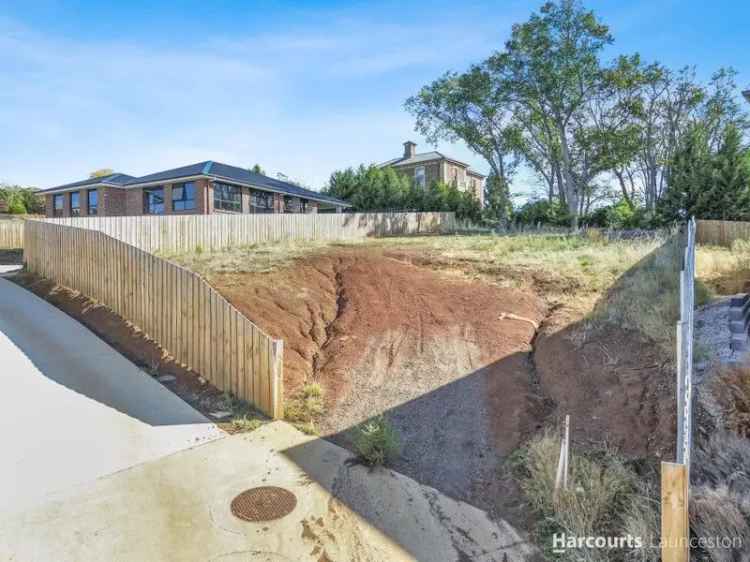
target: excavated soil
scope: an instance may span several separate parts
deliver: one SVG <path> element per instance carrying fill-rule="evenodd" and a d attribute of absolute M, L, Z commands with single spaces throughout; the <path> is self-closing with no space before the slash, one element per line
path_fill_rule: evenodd
<path fill-rule="evenodd" d="M 530 350 L 536 331 L 547 310 L 543 300 L 531 292 L 505 288 L 447 275 L 369 251 L 349 250 L 302 259 L 290 267 L 268 273 L 215 275 L 210 282 L 261 328 L 285 342 L 285 392 L 292 394 L 308 381 L 319 381 L 326 391 L 327 407 L 320 434 L 344 446 L 351 446 L 351 428 L 374 415 L 385 412 L 401 435 L 402 453 L 392 466 L 420 481 L 486 509 L 502 508 L 504 516 L 518 503 L 518 494 L 501 466 L 504 458 L 538 427 L 544 413 L 530 376 Z"/>
<path fill-rule="evenodd" d="M 285 387 L 290 396 L 307 382 L 318 381 L 326 391 L 327 408 L 320 426 L 322 436 L 351 448 L 353 427 L 370 417 L 384 412 L 401 434 L 402 452 L 392 467 L 428 485 L 524 526 L 526 510 L 505 460 L 529 436 L 556 417 L 571 413 L 574 444 L 614 445 L 628 455 L 668 456 L 674 445 L 674 400 L 669 363 L 655 346 L 614 326 L 579 341 L 580 314 L 561 307 L 549 307 L 535 284 L 526 289 L 507 288 L 459 274 L 407 250 L 388 253 L 371 248 L 336 250 L 296 260 L 292 265 L 267 273 L 215 274 L 209 281 L 248 317 L 273 336 L 285 340 Z M 514 280 L 518 272 L 509 271 L 503 276 Z"/>

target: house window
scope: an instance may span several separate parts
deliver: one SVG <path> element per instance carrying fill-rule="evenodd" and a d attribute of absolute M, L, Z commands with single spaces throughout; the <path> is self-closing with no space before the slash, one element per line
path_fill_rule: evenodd
<path fill-rule="evenodd" d="M 172 207 L 174 211 L 181 211 L 194 210 L 196 207 L 196 191 L 194 182 L 185 182 L 187 183 L 175 184 L 172 189 Z"/>
<path fill-rule="evenodd" d="M 284 213 L 296 213 L 300 212 L 300 199 L 290 196 L 284 196 Z"/>
<path fill-rule="evenodd" d="M 420 166 L 415 168 L 414 177 L 415 184 L 420 188 L 424 188 L 426 184 L 426 179 L 425 168 L 424 166 Z"/>
<path fill-rule="evenodd" d="M 160 185 L 159 187 L 144 189 L 143 192 L 143 199 L 144 205 L 143 210 L 144 214 L 150 214 L 155 215 L 164 213 L 164 188 Z"/>
<path fill-rule="evenodd" d="M 70 192 L 70 202 L 71 216 L 75 217 L 80 216 L 80 192 Z"/>
<path fill-rule="evenodd" d="M 303 213 L 307 213 L 308 211 L 308 200 L 304 199 L 300 199 L 300 212 Z"/>
<path fill-rule="evenodd" d="M 250 195 L 250 212 L 255 213 L 273 213 L 273 195 L 270 193 L 251 190 Z"/>
<path fill-rule="evenodd" d="M 454 167 L 451 170 L 451 174 L 452 178 L 451 180 L 454 186 L 458 186 L 458 169 Z"/>
<path fill-rule="evenodd" d="M 64 210 L 64 194 L 54 194 L 53 197 L 53 217 L 62 217 Z"/>
<path fill-rule="evenodd" d="M 220 183 L 214 183 L 214 209 L 235 212 L 241 212 L 241 187 Z"/>
<path fill-rule="evenodd" d="M 87 211 L 88 215 L 98 215 L 98 189 L 91 189 L 87 191 Z"/>

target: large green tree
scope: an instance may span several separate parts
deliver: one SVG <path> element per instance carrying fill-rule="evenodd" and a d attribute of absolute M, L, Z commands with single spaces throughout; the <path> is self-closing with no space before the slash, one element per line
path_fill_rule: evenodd
<path fill-rule="evenodd" d="M 666 223 L 692 216 L 705 219 L 750 220 L 750 171 L 747 164 L 747 150 L 743 147 L 740 131 L 734 123 L 728 122 L 721 134 L 718 148 L 713 151 L 712 138 L 716 133 L 709 130 L 705 123 L 695 123 L 684 137 L 680 146 L 676 152 L 672 163 L 668 188 L 659 205 L 659 217 Z"/>
<path fill-rule="evenodd" d="M 459 191 L 456 185 L 434 182 L 425 188 L 415 185 L 412 179 L 389 167 L 362 166 L 356 169 L 350 168 L 333 172 L 323 192 L 349 202 L 356 211 L 396 211 L 401 210 L 424 211 L 454 211 L 459 218 L 467 218 L 478 221 L 481 217 L 481 211 L 478 201 L 471 193 Z"/>
<path fill-rule="evenodd" d="M 517 162 L 518 131 L 511 119 L 509 93 L 497 88 L 485 65 L 475 65 L 463 74 L 448 72 L 432 83 L 422 88 L 418 94 L 407 99 L 404 107 L 416 117 L 416 131 L 423 135 L 428 141 L 436 144 L 439 140 L 462 141 L 473 151 L 485 159 L 494 175 L 508 186 Z"/>
<path fill-rule="evenodd" d="M 514 103 L 527 112 L 541 112 L 548 121 L 552 137 L 559 146 L 560 189 L 567 205 L 573 228 L 577 227 L 581 199 L 584 195 L 584 178 L 577 177 L 576 166 L 574 146 L 577 125 L 576 118 L 602 89 L 603 71 L 598 58 L 602 49 L 613 40 L 606 25 L 599 22 L 592 11 L 585 10 L 576 0 L 562 0 L 558 3 L 548 2 L 526 22 L 514 26 L 511 37 L 504 51 L 495 54 L 487 63 L 496 78 L 497 85 L 510 95 Z"/>

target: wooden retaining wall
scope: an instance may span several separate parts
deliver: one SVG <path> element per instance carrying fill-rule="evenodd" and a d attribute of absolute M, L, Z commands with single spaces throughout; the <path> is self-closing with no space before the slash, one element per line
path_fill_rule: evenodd
<path fill-rule="evenodd" d="M 455 213 L 423 212 L 418 213 L 260 214 L 235 214 L 104 217 L 86 217 L 45 219 L 46 222 L 101 231 L 117 239 L 149 252 L 190 252 L 199 247 L 204 250 L 214 250 L 237 246 L 283 241 L 304 240 L 353 240 L 367 237 L 424 234 L 444 234 L 456 232 Z"/>
<path fill-rule="evenodd" d="M 131 322 L 159 344 L 178 361 L 202 376 L 215 386 L 253 404 L 264 413 L 274 418 L 283 418 L 283 379 L 282 366 L 283 342 L 271 338 L 245 317 L 197 274 L 99 231 L 37 221 L 27 221 L 24 239 L 24 261 L 28 270 L 81 293 L 109 307 L 123 318 Z"/>
<path fill-rule="evenodd" d="M 19 249 L 23 247 L 24 221 L 16 220 L 0 220 L 0 249 Z"/>
<path fill-rule="evenodd" d="M 730 247 L 735 240 L 746 240 L 750 241 L 750 222 L 734 221 L 708 220 L 697 220 L 697 235 L 696 240 L 698 244 L 709 245 L 718 245 Z"/>

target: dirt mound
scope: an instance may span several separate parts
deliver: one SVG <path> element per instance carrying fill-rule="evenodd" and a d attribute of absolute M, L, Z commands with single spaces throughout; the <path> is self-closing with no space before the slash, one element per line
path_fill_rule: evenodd
<path fill-rule="evenodd" d="M 541 416 L 529 373 L 529 354 L 536 330 L 547 310 L 542 300 L 532 292 L 510 289 L 439 273 L 371 251 L 343 250 L 304 259 L 287 268 L 269 273 L 217 275 L 211 278 L 212 284 L 245 314 L 271 335 L 285 339 L 285 389 L 291 393 L 306 381 L 316 380 L 324 386 L 329 404 L 321 432 L 338 443 L 350 445 L 350 428 L 374 415 L 385 411 L 401 433 L 403 454 L 395 467 L 427 484 L 487 508 L 495 507 L 488 488 L 498 486 L 498 463 L 538 426 Z"/>
<path fill-rule="evenodd" d="M 211 282 L 262 329 L 285 340 L 285 385 L 290 395 L 307 381 L 319 381 L 326 390 L 327 410 L 320 430 L 324 437 L 351 448 L 351 428 L 373 415 L 385 413 L 402 435 L 402 455 L 394 464 L 395 469 L 453 496 L 521 524 L 525 507 L 503 460 L 553 416 L 571 414 L 576 445 L 614 445 L 627 454 L 669 456 L 674 444 L 674 400 L 669 362 L 658 347 L 613 325 L 580 338 L 584 323 L 579 312 L 561 305 L 550 311 L 536 282 L 527 280 L 524 290 L 494 285 L 471 269 L 421 261 L 419 254 L 406 250 L 397 252 L 361 249 L 341 249 L 299 260 L 292 265 L 269 273 L 224 274 L 212 276 Z M 514 273 L 506 270 L 497 280 L 506 282 Z"/>

